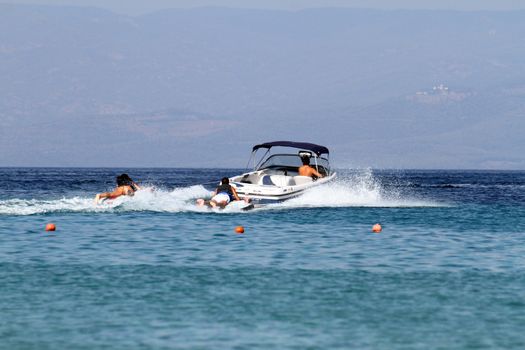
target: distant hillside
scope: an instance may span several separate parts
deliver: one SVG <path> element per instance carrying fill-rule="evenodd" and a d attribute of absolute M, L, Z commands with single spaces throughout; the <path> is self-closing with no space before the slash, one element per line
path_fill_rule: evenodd
<path fill-rule="evenodd" d="M 244 166 L 251 145 L 257 142 L 285 138 L 323 143 L 331 148 L 337 166 L 525 169 L 524 145 L 525 119 L 525 11 L 501 12 L 390 11 L 346 9 L 314 9 L 296 12 L 210 8 L 167 10 L 138 17 L 129 17 L 94 8 L 0 5 L 0 161 L 0 165 L 145 166 Z M 441 84 L 449 90 L 434 90 Z"/>

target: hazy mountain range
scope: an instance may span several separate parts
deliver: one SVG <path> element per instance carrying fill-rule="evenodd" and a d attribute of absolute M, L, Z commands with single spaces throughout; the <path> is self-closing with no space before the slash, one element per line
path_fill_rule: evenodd
<path fill-rule="evenodd" d="M 283 139 L 323 143 L 331 149 L 335 166 L 344 167 L 525 169 L 525 11 L 500 12 L 390 11 L 354 9 L 311 9 L 297 12 L 216 8 L 166 10 L 136 17 L 122 15 L 95 8 L 19 5 L 0 5 L 0 166 L 162 166 L 243 167 L 254 143 Z"/>

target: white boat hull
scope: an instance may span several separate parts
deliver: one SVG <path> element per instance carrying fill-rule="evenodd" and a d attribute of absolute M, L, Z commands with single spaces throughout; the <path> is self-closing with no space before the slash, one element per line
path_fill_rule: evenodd
<path fill-rule="evenodd" d="M 267 203 L 283 201 L 295 197 L 299 195 L 309 188 L 316 187 L 331 181 L 336 177 L 336 173 L 333 173 L 328 176 L 314 180 L 305 176 L 290 176 L 283 174 L 268 174 L 263 171 L 255 171 L 237 176 L 230 179 L 231 185 L 235 187 L 238 194 L 241 198 L 247 197 L 257 203 Z"/>

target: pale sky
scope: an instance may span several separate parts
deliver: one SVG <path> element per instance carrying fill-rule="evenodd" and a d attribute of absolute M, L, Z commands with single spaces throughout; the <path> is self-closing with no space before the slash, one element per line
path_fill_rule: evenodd
<path fill-rule="evenodd" d="M 132 15 L 137 15 L 168 8 L 182 8 L 206 6 L 223 6 L 241 8 L 278 9 L 295 10 L 316 7 L 349 7 L 383 9 L 431 9 L 475 11 L 482 10 L 525 10 L 525 1 L 521 0 L 146 0 L 29 0 L 0 0 L 5 3 L 24 4 L 66 5 L 93 6 L 108 9 L 120 13 Z"/>
<path fill-rule="evenodd" d="M 0 6 L 0 35 L 0 64 L 0 150 L 0 166 L 93 166 L 240 167 L 246 164 L 248 152 L 255 143 L 284 139 L 324 144 L 331 149 L 335 167 L 474 169 L 525 169 L 524 147 L 525 45 L 519 45 L 525 31 L 525 1 L 493 0 L 435 1 L 391 0 L 217 0 L 91 0 L 0 0 L 16 6 Z M 136 18 L 129 17 L 170 8 L 186 8 L 190 6 L 231 7 L 160 13 Z M 372 10 L 312 10 L 321 7 L 368 8 Z M 433 87 L 442 84 L 450 88 L 447 93 L 433 93 Z M 90 6 L 98 10 L 61 7 L 65 5 Z M 57 5 L 45 9 L 15 5 Z M 241 7 L 254 9 L 287 11 L 245 11 Z M 410 11 L 387 11 L 402 8 Z"/>

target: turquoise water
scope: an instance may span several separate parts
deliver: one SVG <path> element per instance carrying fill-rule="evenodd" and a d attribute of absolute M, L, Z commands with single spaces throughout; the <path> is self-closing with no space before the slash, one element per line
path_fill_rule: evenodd
<path fill-rule="evenodd" d="M 218 213 L 193 207 L 192 200 L 207 193 L 207 188 L 197 185 L 239 171 L 224 169 L 0 169 L 0 349 L 104 348 L 245 349 L 434 349 L 525 348 L 525 304 L 525 172 L 395 171 L 339 171 L 339 180 L 323 188 L 318 188 L 288 202 L 248 212 Z M 117 207 L 93 208 L 92 198 L 96 192 L 110 189 L 115 175 L 124 170 L 148 188 Z M 378 221 L 383 225 L 383 232 L 374 235 L 370 227 Z M 43 231 L 46 223 L 55 222 L 58 230 L 52 233 Z M 244 225 L 245 234 L 235 234 L 234 227 Z"/>

